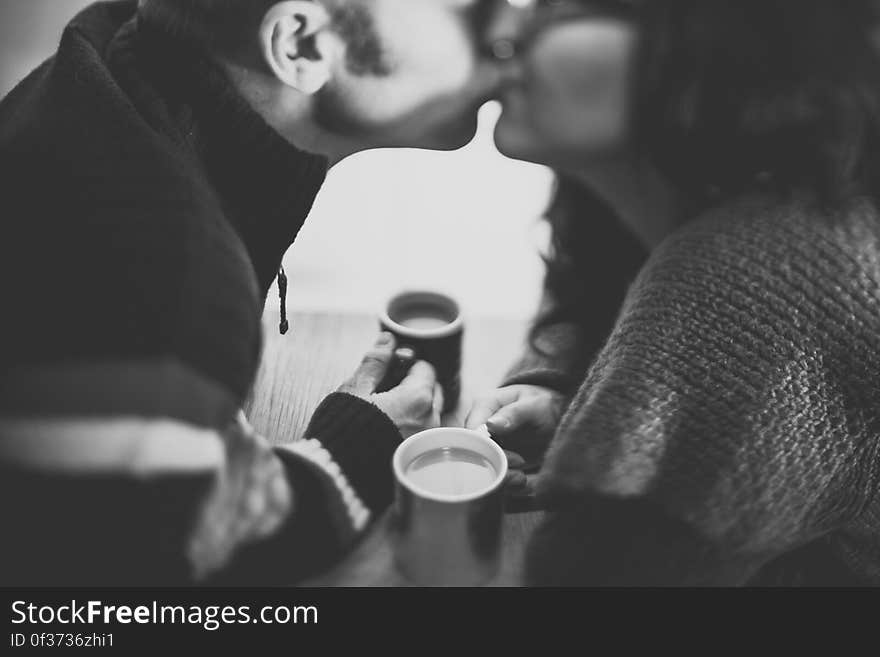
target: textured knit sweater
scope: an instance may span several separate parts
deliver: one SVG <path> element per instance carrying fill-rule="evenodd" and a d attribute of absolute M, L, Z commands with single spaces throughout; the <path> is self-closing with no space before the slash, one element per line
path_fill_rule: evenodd
<path fill-rule="evenodd" d="M 513 372 L 509 382 L 557 385 L 573 399 L 546 457 L 537 488 L 552 511 L 529 544 L 527 578 L 533 584 L 588 584 L 605 585 L 880 584 L 880 216 L 874 203 L 863 200 L 832 216 L 802 196 L 791 199 L 755 194 L 724 205 L 685 225 L 655 249 L 630 286 L 609 336 L 586 372 L 572 371 L 551 347 L 547 356 L 530 351 Z M 555 327 L 561 349 L 568 354 L 583 326 Z M 574 388 L 563 383 L 580 377 Z"/>
<path fill-rule="evenodd" d="M 67 26 L 56 55 L 24 80 L 0 105 L 0 297 L 4 302 L 0 346 L 0 514 L 4 527 L 0 579 L 5 584 L 149 584 L 199 582 L 290 583 L 337 560 L 391 500 L 391 453 L 401 439 L 395 425 L 373 405 L 349 395 L 334 394 L 318 409 L 305 436 L 276 436 L 289 446 L 273 451 L 239 413 L 260 365 L 262 304 L 283 256 L 301 226 L 326 175 L 327 161 L 289 145 L 239 96 L 220 69 L 199 54 L 138 24 L 135 0 L 94 4 Z"/>

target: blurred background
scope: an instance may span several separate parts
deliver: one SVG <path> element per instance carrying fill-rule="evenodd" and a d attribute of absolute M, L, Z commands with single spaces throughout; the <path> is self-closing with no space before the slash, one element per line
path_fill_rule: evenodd
<path fill-rule="evenodd" d="M 428 288 L 443 290 L 456 297 L 470 316 L 518 319 L 529 317 L 536 308 L 543 270 L 539 255 L 547 240 L 546 226 L 539 219 L 549 200 L 552 178 L 546 169 L 505 159 L 493 148 L 492 131 L 499 108 L 490 103 L 481 112 L 481 127 L 475 142 L 453 154 L 411 150 L 375 151 L 353 157 L 333 169 L 300 236 L 284 260 L 290 282 L 289 305 L 292 310 L 376 312 L 387 298 L 401 289 Z M 0 0 L 0 96 L 4 96 L 16 83 L 54 51 L 64 26 L 89 0 Z M 278 305 L 275 291 L 269 297 L 269 309 Z"/>

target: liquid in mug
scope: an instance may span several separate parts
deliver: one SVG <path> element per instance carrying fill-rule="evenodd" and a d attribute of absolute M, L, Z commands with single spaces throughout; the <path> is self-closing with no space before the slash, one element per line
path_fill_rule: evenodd
<path fill-rule="evenodd" d="M 442 311 L 438 312 L 436 308 L 415 305 L 407 308 L 399 312 L 395 320 L 400 324 L 408 328 L 421 331 L 442 329 L 451 323 L 452 319 L 443 316 Z"/>
<path fill-rule="evenodd" d="M 401 322 L 400 323 L 404 326 L 411 329 L 421 331 L 434 330 L 441 329 L 447 326 L 449 322 L 443 319 L 436 317 L 421 316 L 408 318 Z"/>
<path fill-rule="evenodd" d="M 424 453 L 412 460 L 405 470 L 405 475 L 410 482 L 421 490 L 438 495 L 465 495 L 488 489 L 495 481 L 498 474 L 492 463 L 481 454 L 471 450 L 459 448 L 438 448 Z"/>

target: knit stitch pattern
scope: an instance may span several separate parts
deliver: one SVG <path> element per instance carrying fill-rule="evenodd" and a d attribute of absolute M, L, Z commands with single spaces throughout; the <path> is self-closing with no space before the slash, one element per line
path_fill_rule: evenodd
<path fill-rule="evenodd" d="M 656 249 L 630 289 L 615 326 L 564 417 L 538 482 L 542 495 L 573 509 L 552 514 L 533 542 L 529 562 L 535 583 L 620 582 L 652 561 L 645 583 L 760 583 L 774 571 L 790 572 L 790 583 L 819 581 L 829 568 L 857 582 L 880 584 L 880 226 L 875 205 L 863 200 L 833 217 L 802 196 L 788 201 L 757 194 L 719 208 L 682 228 Z M 603 568 L 593 559 L 615 540 L 646 544 L 643 553 L 630 545 L 618 552 L 620 562 Z M 821 561 L 799 559 L 797 568 L 787 568 L 786 560 L 807 550 L 822 552 Z M 634 515 L 606 511 L 620 504 L 640 510 Z M 563 545 L 582 540 L 582 550 Z"/>

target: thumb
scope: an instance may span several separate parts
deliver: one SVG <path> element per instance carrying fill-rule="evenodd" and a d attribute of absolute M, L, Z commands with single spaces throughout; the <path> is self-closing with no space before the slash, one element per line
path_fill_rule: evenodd
<path fill-rule="evenodd" d="M 393 358 L 395 346 L 395 340 L 393 335 L 389 333 L 381 333 L 371 351 L 367 352 L 347 387 L 355 395 L 366 397 L 374 393 L 386 375 Z"/>
<path fill-rule="evenodd" d="M 532 400 L 522 400 L 506 406 L 500 409 L 485 422 L 491 434 L 496 435 L 502 435 L 514 432 L 531 423 L 535 416 Z"/>

